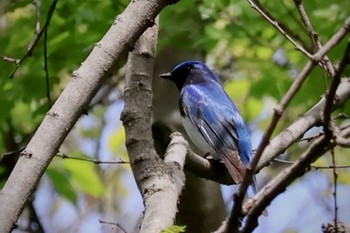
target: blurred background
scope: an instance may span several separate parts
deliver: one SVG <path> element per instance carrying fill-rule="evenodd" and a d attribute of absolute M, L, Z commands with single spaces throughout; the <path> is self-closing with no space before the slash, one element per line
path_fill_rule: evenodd
<path fill-rule="evenodd" d="M 273 110 L 308 59 L 265 20 L 244 0 L 191 1 L 182 0 L 176 4 L 167 7 L 161 12 L 159 39 L 153 84 L 154 90 L 153 133 L 158 152 L 162 156 L 172 131 L 180 129 L 178 107 L 178 92 L 173 84 L 158 78 L 159 73 L 170 71 L 175 65 L 184 60 L 195 59 L 205 61 L 218 75 L 230 97 L 235 101 L 249 127 L 254 148 L 256 148 L 269 122 Z M 86 115 L 82 116 L 61 147 L 58 155 L 54 158 L 23 213 L 14 232 L 48 232 L 52 233 L 75 232 L 137 232 L 139 222 L 142 217 L 143 206 L 141 197 L 128 164 L 103 163 L 128 159 L 124 143 L 125 138 L 120 116 L 123 106 L 123 90 L 126 54 L 115 65 L 113 76 L 106 81 L 91 103 Z M 50 105 L 59 95 L 71 77 L 72 72 L 83 62 L 95 44 L 107 31 L 114 19 L 129 3 L 125 0 L 103 0 L 95 1 L 59 0 L 47 31 L 47 66 L 44 65 L 44 40 L 40 40 L 30 56 L 13 72 L 16 66 L 10 59 L 20 59 L 26 52 L 29 43 L 37 32 L 36 25 L 42 26 L 45 22 L 51 1 L 1 0 L 0 5 L 0 56 L 5 59 L 0 60 L 0 155 L 8 154 L 0 160 L 0 187 L 4 184 L 18 157 L 19 152 L 28 142 L 43 118 Z M 306 232 L 321 232 L 321 226 L 334 220 L 333 170 L 317 168 L 331 165 L 332 161 L 330 154 L 326 154 L 313 164 L 315 168 L 292 184 L 287 190 L 276 198 L 268 208 L 269 216 L 259 218 L 259 227 L 253 232 Z M 209 232 L 218 228 L 232 206 L 232 195 L 238 186 L 223 186 L 200 178 L 188 172 L 186 185 L 180 200 L 177 224 L 187 226 L 186 232 Z M 343 24 L 350 13 L 348 2 L 339 0 L 329 1 L 312 0 L 302 2 L 322 42 L 326 42 Z M 275 131 L 280 132 L 317 102 L 328 87 L 331 80 L 319 66 L 311 74 L 288 108 Z M 296 41 L 308 50 L 313 51 L 313 44 L 301 21 L 294 2 L 286 0 L 275 2 L 264 0 L 260 3 L 282 24 L 286 26 Z M 338 177 L 337 182 L 338 220 L 350 225 L 350 168 L 337 169 Z M 274 161 L 257 175 L 260 188 L 289 164 Z M 295 161 L 307 147 L 308 142 L 302 141 L 291 146 L 279 159 Z M 349 151 L 337 147 L 335 151 L 337 165 L 350 165 Z M 336 64 L 343 55 L 346 39 L 327 55 Z M 346 103 L 336 114 L 350 115 L 350 104 Z M 306 136 L 315 135 L 320 130 L 314 127 Z M 347 120 L 339 119 L 339 125 Z M 73 157 L 81 160 L 61 157 Z"/>

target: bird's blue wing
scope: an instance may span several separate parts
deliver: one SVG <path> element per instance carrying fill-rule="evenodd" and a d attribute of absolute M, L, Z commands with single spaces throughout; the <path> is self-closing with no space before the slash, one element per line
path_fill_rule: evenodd
<path fill-rule="evenodd" d="M 198 129 L 200 133 L 206 141 L 224 161 L 233 179 L 238 183 L 242 180 L 245 173 L 245 165 L 249 162 L 251 154 L 249 135 L 247 134 L 243 120 L 235 106 L 231 100 L 223 90 L 220 85 L 213 81 L 210 86 L 206 85 L 188 85 L 182 89 L 181 96 L 182 112 L 189 118 L 194 126 Z"/>

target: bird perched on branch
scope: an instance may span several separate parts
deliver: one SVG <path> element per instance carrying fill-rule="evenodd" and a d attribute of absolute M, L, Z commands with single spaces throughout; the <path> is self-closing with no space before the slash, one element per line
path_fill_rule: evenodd
<path fill-rule="evenodd" d="M 160 75 L 160 77 L 173 81 L 179 90 L 180 94 L 179 106 L 185 129 L 189 137 L 196 145 L 200 149 L 205 153 L 209 153 L 215 158 L 223 161 L 235 183 L 241 183 L 245 174 L 246 167 L 252 157 L 252 150 L 249 133 L 243 119 L 235 105 L 219 83 L 217 76 L 203 63 L 199 61 L 185 61 L 174 68 L 171 72 Z M 257 191 L 255 177 L 254 181 L 248 190 L 248 196 L 253 197 Z"/>

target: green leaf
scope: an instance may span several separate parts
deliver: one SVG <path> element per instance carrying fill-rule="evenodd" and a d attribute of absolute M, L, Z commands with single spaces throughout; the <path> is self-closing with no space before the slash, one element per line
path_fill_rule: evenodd
<path fill-rule="evenodd" d="M 260 99 L 253 98 L 249 98 L 243 108 L 244 112 L 241 114 L 244 114 L 246 122 L 248 122 L 258 117 L 260 114 L 263 108 L 263 101 Z"/>
<path fill-rule="evenodd" d="M 225 89 L 228 95 L 236 102 L 240 100 L 241 98 L 245 98 L 250 88 L 250 85 L 248 80 L 246 79 L 242 80 L 233 80 L 233 81 L 228 83 L 225 85 Z"/>
<path fill-rule="evenodd" d="M 124 127 L 119 127 L 119 129 L 112 133 L 109 137 L 108 142 L 108 146 L 110 150 L 113 154 L 118 154 L 119 157 L 123 159 L 127 159 L 127 155 L 125 145 L 125 136 Z"/>
<path fill-rule="evenodd" d="M 49 177 L 51 180 L 54 187 L 58 193 L 74 204 L 78 204 L 77 203 L 78 198 L 76 193 L 70 182 L 70 176 L 68 172 L 63 171 L 59 169 L 49 167 L 46 172 Z"/>
<path fill-rule="evenodd" d="M 73 182 L 81 189 L 86 193 L 92 195 L 90 196 L 99 197 L 104 191 L 102 183 L 102 182 L 96 171 L 94 167 L 95 165 L 94 163 L 82 161 L 81 160 L 65 159 L 63 162 L 64 166 L 71 174 L 71 181 Z M 72 156 L 77 156 L 84 157 L 81 152 L 78 152 L 70 154 Z"/>
<path fill-rule="evenodd" d="M 168 228 L 162 230 L 161 233 L 178 233 L 185 232 L 186 228 L 186 226 L 182 226 L 172 225 L 173 226 L 169 226 Z"/>

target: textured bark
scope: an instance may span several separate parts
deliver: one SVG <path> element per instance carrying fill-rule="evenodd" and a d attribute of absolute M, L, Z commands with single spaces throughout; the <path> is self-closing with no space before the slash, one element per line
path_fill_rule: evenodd
<path fill-rule="evenodd" d="M 43 121 L 30 141 L 27 147 L 22 153 L 13 171 L 0 193 L 0 232 L 10 232 L 13 228 L 27 200 L 34 190 L 46 168 L 53 157 L 57 152 L 64 139 L 77 120 L 87 107 L 92 98 L 97 91 L 101 84 L 108 76 L 110 70 L 118 59 L 122 52 L 133 47 L 135 42 L 148 26 L 152 26 L 155 18 L 162 8 L 175 1 L 157 0 L 136 0 L 131 2 L 121 15 L 117 16 L 113 24 L 101 40 L 96 45 L 88 57 L 82 64 L 79 69 L 74 72 L 71 80 L 53 106 L 46 115 Z"/>
<path fill-rule="evenodd" d="M 158 36 L 158 23 L 153 27 L 148 29 L 140 38 L 136 44 L 134 50 L 129 53 L 126 77 L 125 94 L 125 107 L 121 117 L 126 131 L 126 144 L 130 160 L 133 173 L 143 198 L 145 209 L 143 218 L 140 227 L 140 232 L 147 233 L 157 233 L 174 223 L 175 216 L 177 209 L 178 198 L 181 192 L 184 182 L 184 178 L 183 169 L 187 150 L 185 146 L 180 147 L 176 144 L 187 143 L 180 134 L 173 134 L 173 139 L 169 145 L 163 161 L 158 155 L 154 147 L 151 128 L 152 100 L 152 81 L 155 52 Z"/>

